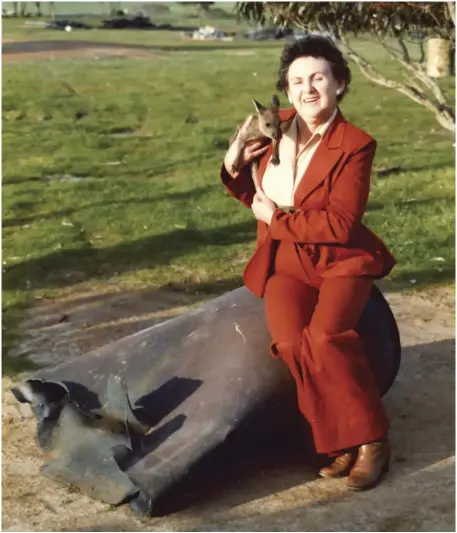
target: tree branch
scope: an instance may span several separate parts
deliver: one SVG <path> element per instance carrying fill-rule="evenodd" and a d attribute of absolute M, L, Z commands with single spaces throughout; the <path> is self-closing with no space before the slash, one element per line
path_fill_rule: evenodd
<path fill-rule="evenodd" d="M 403 53 L 404 59 L 407 63 L 410 63 L 411 61 L 410 57 L 409 52 L 401 36 L 400 36 L 396 38 L 398 39 L 397 40 Z"/>
<path fill-rule="evenodd" d="M 412 61 L 406 62 L 398 52 L 388 47 L 381 43 L 386 50 L 392 57 L 400 62 L 404 68 L 408 70 L 433 93 L 438 102 L 443 106 L 449 107 L 445 96 L 441 89 L 435 80 L 432 79 L 427 73 L 425 69 L 420 63 Z"/>
<path fill-rule="evenodd" d="M 447 4 L 449 15 L 451 19 L 454 26 L 455 26 L 455 6 L 456 6 L 455 2 L 448 1 Z"/>
<path fill-rule="evenodd" d="M 417 86 L 392 80 L 386 78 L 376 70 L 361 56 L 351 48 L 343 35 L 339 36 L 345 50 L 345 55 L 352 61 L 356 63 L 363 74 L 374 83 L 384 87 L 394 89 L 407 96 L 412 100 L 433 112 L 440 125 L 451 132 L 455 132 L 455 117 L 451 109 L 444 105 L 432 102 L 423 91 L 419 90 Z"/>
<path fill-rule="evenodd" d="M 398 2 L 246 2 L 236 2 L 237 10 L 247 19 L 260 20 L 273 19 L 278 25 L 295 25 L 308 31 L 317 27 L 331 32 L 335 35 L 349 60 L 356 63 L 364 75 L 373 82 L 384 87 L 394 89 L 433 112 L 441 125 L 449 131 L 455 131 L 455 115 L 438 83 L 428 75 L 424 64 L 424 41 L 419 39 L 420 55 L 420 62 L 413 60 L 406 42 L 411 31 L 428 35 L 438 35 L 449 40 L 455 47 L 455 2 L 450 1 L 438 2 L 418 2 L 414 1 Z M 399 61 L 406 75 L 410 74 L 409 79 L 396 81 L 386 78 L 367 61 L 352 49 L 346 39 L 347 35 L 356 35 L 364 31 L 375 38 L 383 40 L 381 44 L 393 58 Z M 398 47 L 389 45 L 389 36 L 398 39 Z"/>
<path fill-rule="evenodd" d="M 425 61 L 425 51 L 424 44 L 423 40 L 420 40 L 420 42 L 418 44 L 420 52 L 419 64 L 421 64 L 422 65 Z"/>

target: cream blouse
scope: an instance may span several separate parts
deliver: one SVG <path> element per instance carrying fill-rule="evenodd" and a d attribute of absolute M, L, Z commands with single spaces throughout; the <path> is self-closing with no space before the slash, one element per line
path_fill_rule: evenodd
<path fill-rule="evenodd" d="M 283 132 L 279 145 L 279 152 L 280 164 L 274 167 L 269 160 L 262 181 L 262 188 L 267 196 L 278 206 L 285 207 L 292 207 L 294 202 L 294 194 L 322 138 L 327 131 L 334 119 L 337 113 L 337 107 L 334 112 L 326 122 L 318 126 L 309 140 L 298 155 L 296 155 L 296 149 L 298 134 L 298 125 L 297 114 L 293 119 L 287 131 Z"/>

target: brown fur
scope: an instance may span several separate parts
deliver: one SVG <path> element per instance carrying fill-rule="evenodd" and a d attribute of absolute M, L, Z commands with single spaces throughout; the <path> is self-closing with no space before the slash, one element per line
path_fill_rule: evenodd
<path fill-rule="evenodd" d="M 279 154 L 279 143 L 283 129 L 283 124 L 281 124 L 279 114 L 279 100 L 275 94 L 272 99 L 272 103 L 270 107 L 265 107 L 255 100 L 253 102 L 257 111 L 257 115 L 254 115 L 252 120 L 243 139 L 245 143 L 250 141 L 261 140 L 267 138 L 271 139 L 273 143 L 273 152 L 271 160 L 272 164 L 277 165 L 280 163 Z M 237 158 L 232 165 L 232 172 L 239 172 L 239 158 Z M 236 131 L 229 141 L 230 146 L 235 140 L 241 127 L 242 126 L 238 126 Z"/>

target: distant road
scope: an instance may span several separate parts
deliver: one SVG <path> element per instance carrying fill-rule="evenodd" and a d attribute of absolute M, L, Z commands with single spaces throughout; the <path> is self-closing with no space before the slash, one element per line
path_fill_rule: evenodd
<path fill-rule="evenodd" d="M 51 40 L 47 41 L 25 41 L 5 42 L 2 46 L 2 55 L 38 52 L 61 51 L 71 50 L 75 50 L 83 48 L 120 48 L 120 47 L 124 48 L 148 50 L 159 50 L 161 47 L 147 46 L 147 45 L 106 42 L 80 41 L 72 41 Z"/>

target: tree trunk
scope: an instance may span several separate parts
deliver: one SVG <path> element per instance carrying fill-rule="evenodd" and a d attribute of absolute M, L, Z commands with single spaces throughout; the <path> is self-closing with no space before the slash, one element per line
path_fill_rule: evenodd
<path fill-rule="evenodd" d="M 55 6 L 54 2 L 49 2 L 49 7 L 50 15 L 53 21 L 54 19 L 55 21 Z"/>
<path fill-rule="evenodd" d="M 428 41 L 427 73 L 431 78 L 438 78 L 451 75 L 452 70 L 452 41 L 439 38 L 434 38 Z"/>

